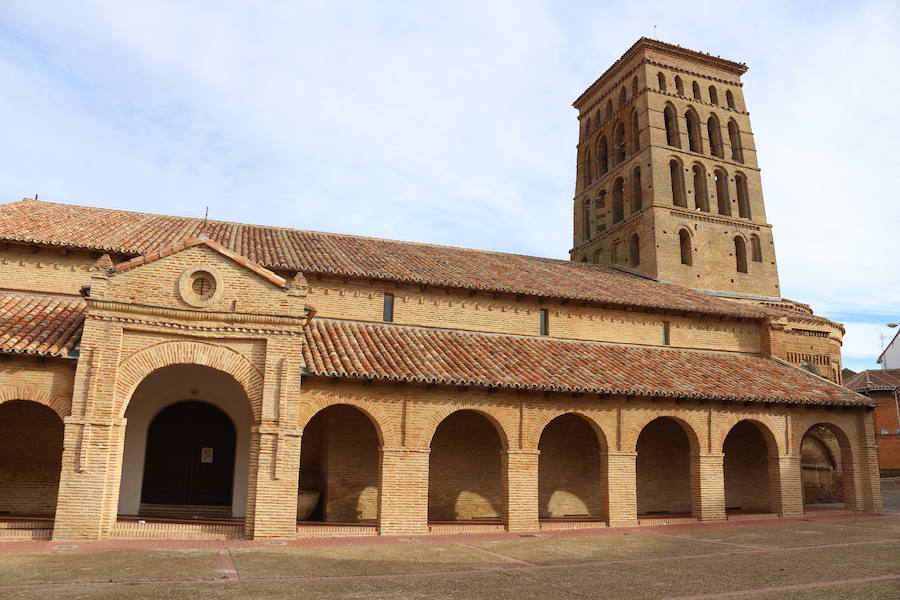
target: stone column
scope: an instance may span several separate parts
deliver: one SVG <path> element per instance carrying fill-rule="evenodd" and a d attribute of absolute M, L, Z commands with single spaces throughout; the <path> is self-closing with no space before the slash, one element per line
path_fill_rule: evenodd
<path fill-rule="evenodd" d="M 801 457 L 797 455 L 782 455 L 768 458 L 769 470 L 769 493 L 771 501 L 772 511 L 777 513 L 781 518 L 792 518 L 803 517 L 803 501 L 801 467 Z"/>
<path fill-rule="evenodd" d="M 725 505 L 724 474 L 723 464 L 724 453 L 698 453 L 691 456 L 691 466 L 690 470 L 691 484 L 692 516 L 702 521 L 726 520 Z"/>
<path fill-rule="evenodd" d="M 508 449 L 506 453 L 506 480 L 507 484 L 506 503 L 507 530 L 512 531 L 533 531 L 539 529 L 539 513 L 538 482 L 539 450 Z"/>
<path fill-rule="evenodd" d="M 251 439 L 247 510 L 245 525 L 245 536 L 254 539 L 283 538 L 295 538 L 297 534 L 297 497 L 299 482 L 300 430 L 272 425 L 262 425 L 251 428 Z"/>
<path fill-rule="evenodd" d="M 636 468 L 637 452 L 613 451 L 599 453 L 607 479 L 603 489 L 604 499 L 604 511 L 610 527 L 630 526 L 637 525 Z"/>
<path fill-rule="evenodd" d="M 382 447 L 381 452 L 381 468 L 378 505 L 379 531 L 382 535 L 423 534 L 428 532 L 428 504 L 429 460 L 430 448 L 398 447 Z"/>
<path fill-rule="evenodd" d="M 108 536 L 115 523 L 118 501 L 126 419 L 82 418 L 64 417 L 64 444 L 57 505 L 53 536 L 53 540 L 100 539 Z"/>

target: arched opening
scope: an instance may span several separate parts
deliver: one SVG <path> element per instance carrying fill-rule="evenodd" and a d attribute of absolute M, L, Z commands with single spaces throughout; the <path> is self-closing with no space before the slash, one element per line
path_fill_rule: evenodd
<path fill-rule="evenodd" d="M 54 410 L 36 402 L 24 400 L 12 400 L 0 404 L 0 516 L 53 518 L 56 510 L 63 446 L 64 426 L 62 421 Z"/>
<path fill-rule="evenodd" d="M 633 98 L 637 96 L 638 92 L 638 87 L 639 85 L 637 76 L 633 76 L 631 84 L 632 92 L 632 96 Z"/>
<path fill-rule="evenodd" d="M 667 91 L 666 90 L 666 78 L 663 72 L 658 72 L 657 76 L 658 82 L 658 89 L 663 92 Z"/>
<path fill-rule="evenodd" d="M 599 137 L 597 144 L 598 166 L 598 176 L 601 177 L 609 171 L 609 155 L 608 144 L 606 136 Z"/>
<path fill-rule="evenodd" d="M 639 235 L 636 233 L 631 236 L 629 243 L 629 254 L 630 266 L 635 267 L 640 265 L 640 242 Z"/>
<path fill-rule="evenodd" d="M 714 85 L 709 85 L 708 91 L 710 99 L 710 103 L 717 106 L 718 104 L 718 98 L 717 89 Z"/>
<path fill-rule="evenodd" d="M 666 140 L 668 145 L 680 148 L 680 138 L 678 126 L 677 114 L 674 107 L 668 103 L 664 110 L 664 126 L 666 134 Z"/>
<path fill-rule="evenodd" d="M 620 177 L 614 181 L 612 192 L 612 218 L 613 224 L 620 222 L 624 219 L 624 179 Z"/>
<path fill-rule="evenodd" d="M 685 114 L 689 145 L 689 150 L 693 152 L 702 153 L 703 151 L 699 117 L 693 109 L 688 109 Z"/>
<path fill-rule="evenodd" d="M 661 416 L 647 424 L 640 433 L 637 443 L 636 476 L 637 511 L 639 516 L 667 514 L 690 514 L 692 510 L 691 487 L 691 446 L 688 435 L 681 424 L 673 419 Z"/>
<path fill-rule="evenodd" d="M 752 234 L 750 238 L 751 244 L 751 257 L 752 261 L 757 262 L 762 262 L 762 255 L 760 238 L 756 234 Z"/>
<path fill-rule="evenodd" d="M 568 519 L 587 520 L 604 518 L 603 499 L 603 487 L 605 480 L 600 456 L 602 446 L 595 431 L 584 418 L 572 413 L 559 416 L 546 425 L 541 435 L 538 448 L 540 452 L 538 478 L 539 518 L 544 519 Z"/>
<path fill-rule="evenodd" d="M 701 164 L 697 163 L 692 166 L 695 208 L 709 213 L 709 201 L 707 185 L 707 177 L 705 169 Z"/>
<path fill-rule="evenodd" d="M 681 229 L 679 232 L 679 240 L 681 264 L 690 266 L 692 263 L 692 258 L 691 237 L 689 232 L 685 229 Z"/>
<path fill-rule="evenodd" d="M 766 437 L 761 430 L 759 425 L 751 421 L 744 420 L 737 423 L 729 432 L 724 441 L 724 478 L 726 511 L 738 511 L 756 513 L 771 513 L 773 508 L 769 482 L 773 476 L 777 482 L 777 465 L 770 468 L 768 456 L 777 456 L 777 450 L 774 446 L 774 440 Z"/>
<path fill-rule="evenodd" d="M 670 179 L 672 195 L 673 205 L 683 207 L 687 207 L 683 172 L 681 165 L 676 159 L 672 159 L 669 164 L 670 168 Z"/>
<path fill-rule="evenodd" d="M 625 160 L 626 154 L 625 129 L 624 123 L 619 121 L 614 128 L 613 143 L 614 144 L 613 151 L 615 165 L 621 164 Z"/>
<path fill-rule="evenodd" d="M 702 101 L 701 91 L 700 88 L 699 84 L 695 81 L 693 81 L 692 86 L 692 91 L 693 97 L 694 99 Z"/>
<path fill-rule="evenodd" d="M 118 511 L 120 515 L 168 518 L 221 518 L 245 516 L 248 482 L 250 431 L 254 421 L 250 403 L 242 386 L 229 374 L 206 366 L 179 364 L 165 367 L 152 372 L 136 387 L 125 413 L 126 427 Z"/>
<path fill-rule="evenodd" d="M 640 148 L 640 131 L 637 111 L 632 111 L 630 118 L 630 131 L 632 154 L 637 153 Z"/>
<path fill-rule="evenodd" d="M 752 218 L 747 181 L 743 174 L 739 173 L 735 175 L 735 180 L 737 196 L 739 217 L 748 219 Z"/>
<path fill-rule="evenodd" d="M 720 158 L 724 158 L 724 151 L 722 141 L 720 124 L 718 119 L 715 115 L 711 115 L 707 122 L 708 135 L 710 146 L 710 151 L 712 155 Z"/>
<path fill-rule="evenodd" d="M 632 214 L 642 210 L 642 191 L 641 172 L 640 167 L 636 167 L 632 172 L 631 181 L 632 198 L 631 209 Z"/>
<path fill-rule="evenodd" d="M 583 137 L 586 137 L 590 135 L 591 131 L 591 119 L 589 115 L 585 120 L 584 131 Z"/>
<path fill-rule="evenodd" d="M 834 508 L 845 508 L 853 502 L 852 475 L 846 471 L 848 465 L 852 465 L 852 455 L 847 438 L 841 430 L 829 424 L 815 424 L 808 429 L 801 440 L 800 452 L 801 460 L 801 475 L 804 510 Z"/>
<path fill-rule="evenodd" d="M 583 212 L 582 216 L 583 238 L 585 242 L 591 239 L 591 231 L 590 220 L 591 216 L 590 201 L 588 198 L 583 201 L 582 212 Z"/>
<path fill-rule="evenodd" d="M 620 90 L 618 101 L 618 108 L 624 108 L 627 98 L 626 88 L 623 85 Z"/>
<path fill-rule="evenodd" d="M 723 215 L 730 216 L 731 214 L 730 200 L 728 190 L 727 174 L 719 168 L 714 171 L 714 172 L 718 213 Z"/>
<path fill-rule="evenodd" d="M 613 113 L 613 106 L 612 101 L 610 98 L 607 102 L 605 109 L 605 121 L 608 121 L 612 119 Z"/>
<path fill-rule="evenodd" d="M 452 413 L 440 423 L 431 439 L 429 461 L 428 517 L 429 522 L 487 521 L 502 522 L 505 518 L 506 500 L 503 461 L 503 444 L 495 425 L 482 414 L 468 409 Z"/>
<path fill-rule="evenodd" d="M 737 272 L 746 273 L 748 272 L 746 244 L 743 238 L 739 236 L 734 236 L 734 252 L 736 263 L 736 268 Z"/>
<path fill-rule="evenodd" d="M 605 220 L 601 215 L 606 213 L 601 213 L 601 210 L 606 209 L 606 198 L 607 194 L 606 190 L 601 190 L 597 198 L 594 200 L 594 206 L 595 230 L 598 234 L 606 230 L 607 226 Z"/>
<path fill-rule="evenodd" d="M 726 93 L 726 102 L 729 108 L 734 109 L 736 109 L 735 103 L 734 96 L 731 90 L 727 90 Z"/>
<path fill-rule="evenodd" d="M 680 76 L 676 75 L 675 77 L 675 81 L 676 91 L 678 95 L 683 96 L 684 96 L 684 91 L 683 82 Z"/>
<path fill-rule="evenodd" d="M 731 154 L 732 160 L 743 163 L 744 161 L 740 131 L 736 121 L 732 120 L 729 120 L 728 127 L 729 137 L 731 148 Z"/>
<path fill-rule="evenodd" d="M 584 174 L 585 186 L 588 186 L 592 184 L 592 158 L 590 150 L 588 149 L 585 154 L 585 157 L 583 165 L 584 167 Z"/>
<path fill-rule="evenodd" d="M 350 405 L 333 405 L 318 412 L 304 427 L 301 443 L 297 516 L 298 521 L 343 522 L 358 522 L 375 521 L 378 516 L 380 466 L 379 453 L 380 445 L 378 432 L 368 415 Z"/>

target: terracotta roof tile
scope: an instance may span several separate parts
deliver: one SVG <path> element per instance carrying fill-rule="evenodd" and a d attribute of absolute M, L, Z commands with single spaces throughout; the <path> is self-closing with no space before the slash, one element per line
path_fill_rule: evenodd
<path fill-rule="evenodd" d="M 900 388 L 900 369 L 878 369 L 874 370 L 866 370 L 856 374 L 844 381 L 844 387 L 857 391 L 892 390 Z"/>
<path fill-rule="evenodd" d="M 308 274 L 332 274 L 458 288 L 595 302 L 612 305 L 762 319 L 767 315 L 753 306 L 727 301 L 674 284 L 660 283 L 608 267 L 562 260 L 336 234 L 160 215 L 23 200 L 0 205 L 0 240 L 52 245 L 137 255 L 151 253 L 176 243 L 181 239 L 206 233 L 211 240 L 269 269 L 298 271 Z"/>
<path fill-rule="evenodd" d="M 322 376 L 569 392 L 828 405 L 867 405 L 866 399 L 842 387 L 785 363 L 749 355 L 618 345 L 547 338 L 472 333 L 414 327 L 316 319 L 306 330 L 307 343 L 303 351 L 308 374 Z"/>
<path fill-rule="evenodd" d="M 68 356 L 80 340 L 86 303 L 80 299 L 35 295 L 0 293 L 0 352 L 16 353 L 58 357 Z"/>

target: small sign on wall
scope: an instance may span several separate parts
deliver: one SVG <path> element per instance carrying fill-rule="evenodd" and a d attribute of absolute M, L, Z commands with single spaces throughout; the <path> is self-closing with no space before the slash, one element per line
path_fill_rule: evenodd
<path fill-rule="evenodd" d="M 213 448 L 209 447 L 203 447 L 201 451 L 201 463 L 213 463 Z"/>

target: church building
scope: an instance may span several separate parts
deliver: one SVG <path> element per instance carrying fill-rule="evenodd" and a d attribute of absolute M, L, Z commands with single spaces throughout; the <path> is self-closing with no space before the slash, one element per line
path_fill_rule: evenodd
<path fill-rule="evenodd" d="M 872 401 L 840 386 L 842 327 L 781 296 L 771 225 L 767 222 L 755 146 L 741 81 L 746 65 L 642 37 L 574 102 L 579 117 L 571 261 L 353 236 L 24 200 L 0 205 L 0 539 L 223 539 L 477 531 L 520 531 L 800 516 L 817 500 L 810 478 L 827 476 L 847 511 L 881 511 Z M 807 466 L 812 447 L 831 456 L 831 467 Z"/>

